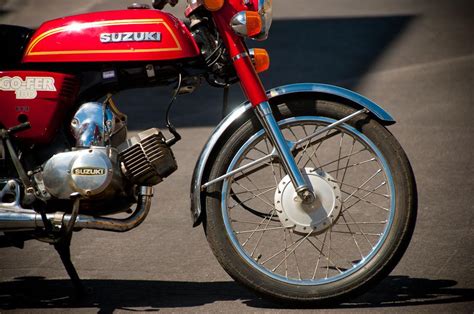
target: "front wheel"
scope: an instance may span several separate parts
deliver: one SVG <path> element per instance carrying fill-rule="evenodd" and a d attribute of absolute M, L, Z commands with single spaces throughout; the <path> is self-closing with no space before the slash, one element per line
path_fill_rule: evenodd
<path fill-rule="evenodd" d="M 385 276 L 396 266 L 406 248 L 413 232 L 416 216 L 416 187 L 410 165 L 401 147 L 388 130 L 368 115 L 360 115 L 347 123 L 327 131 L 294 153 L 296 162 L 317 196 L 313 204 L 304 204 L 300 202 L 284 169 L 276 157 L 258 166 L 248 168 L 221 182 L 214 184 L 207 189 L 205 231 L 212 250 L 223 267 L 234 279 L 257 292 L 280 300 L 305 303 L 341 300 L 360 293 Z M 353 108 L 338 103 L 319 100 L 305 101 L 275 105 L 274 114 L 286 139 L 295 142 L 354 112 Z M 271 153 L 272 145 L 258 121 L 250 119 L 231 135 L 220 151 L 211 170 L 210 179 L 215 178 Z"/>

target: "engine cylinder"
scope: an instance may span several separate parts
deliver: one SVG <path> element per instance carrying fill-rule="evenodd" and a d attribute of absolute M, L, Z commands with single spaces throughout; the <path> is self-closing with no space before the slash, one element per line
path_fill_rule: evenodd
<path fill-rule="evenodd" d="M 129 139 L 118 147 L 122 171 L 132 183 L 144 186 L 151 186 L 160 182 L 172 173 L 177 170 L 177 164 L 173 154 L 160 130 L 156 128 L 151 128 L 140 133 L 136 136 Z"/>

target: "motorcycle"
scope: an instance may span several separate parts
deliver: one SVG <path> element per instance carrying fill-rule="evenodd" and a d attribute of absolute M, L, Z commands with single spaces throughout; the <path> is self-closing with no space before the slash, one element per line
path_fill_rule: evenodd
<path fill-rule="evenodd" d="M 396 122 L 389 113 L 365 97 L 341 87 L 317 83 L 291 84 L 265 91 L 257 74 L 269 68 L 270 59 L 266 49 L 248 49 L 244 39 L 266 40 L 272 23 L 272 0 L 187 0 L 186 23 L 161 10 L 167 4 L 175 5 L 178 0 L 154 0 L 153 5 L 135 4 L 124 10 L 87 13 L 45 22 L 36 30 L 10 25 L 0 25 L 0 41 L 5 43 L 0 61 L 0 229 L 3 241 L 21 247 L 24 241 L 34 239 L 54 245 L 78 293 L 84 289 L 71 260 L 69 247 L 73 232 L 88 228 L 123 233 L 142 224 L 150 209 L 153 187 L 178 169 L 171 147 L 182 138 L 170 120 L 170 109 L 177 96 L 192 92 L 204 82 L 227 92 L 229 85 L 239 83 L 248 100 L 226 116 L 214 130 L 198 158 L 191 182 L 191 209 L 193 226 L 202 225 L 212 251 L 226 272 L 239 283 L 266 297 L 298 305 L 342 301 L 362 293 L 389 274 L 406 250 L 415 226 L 417 203 L 416 184 L 410 164 L 401 146 L 386 127 Z M 127 117 L 114 101 L 114 95 L 122 90 L 148 86 L 172 86 L 174 91 L 166 112 L 166 126 L 171 135 L 168 140 L 158 128 L 151 128 L 127 139 Z M 128 218 L 116 218 L 115 214 L 129 213 Z"/>

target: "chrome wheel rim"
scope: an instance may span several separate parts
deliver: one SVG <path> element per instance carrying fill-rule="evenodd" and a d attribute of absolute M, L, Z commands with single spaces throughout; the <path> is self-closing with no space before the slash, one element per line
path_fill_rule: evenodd
<path fill-rule="evenodd" d="M 320 285 L 336 281 L 351 275 L 369 263 L 383 245 L 392 226 L 395 212 L 395 192 L 393 178 L 387 162 L 381 152 L 369 138 L 351 126 L 344 124 L 321 135 L 316 144 L 308 145 L 295 156 L 300 168 L 311 167 L 316 171 L 325 172 L 338 186 L 342 192 L 341 209 L 337 216 L 332 219 L 331 226 L 319 232 L 310 231 L 305 234 L 302 230 L 293 230 L 282 223 L 275 206 L 276 198 L 268 197 L 279 188 L 282 178 L 286 175 L 277 160 L 268 161 L 262 169 L 251 173 L 237 174 L 224 180 L 221 195 L 221 209 L 225 228 L 233 246 L 242 258 L 260 272 L 272 278 L 285 283 L 300 285 Z M 303 116 L 282 120 L 278 123 L 288 141 L 296 140 L 336 121 L 325 117 Z M 262 129 L 250 137 L 233 158 L 227 170 L 231 171 L 258 157 L 258 154 L 268 154 L 272 148 Z M 359 172 L 363 173 L 358 182 L 348 181 L 349 177 L 356 181 Z M 332 162 L 323 160 L 332 158 L 334 154 Z M 366 169 L 374 169 L 369 174 Z M 258 209 L 257 203 L 263 204 Z"/>

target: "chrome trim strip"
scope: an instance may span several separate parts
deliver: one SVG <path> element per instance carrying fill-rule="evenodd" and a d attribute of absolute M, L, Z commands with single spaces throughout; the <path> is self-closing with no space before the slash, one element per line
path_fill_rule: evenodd
<path fill-rule="evenodd" d="M 232 59 L 234 62 L 240 59 L 245 57 L 249 57 L 249 54 L 247 52 L 243 52 L 239 54 L 238 54 L 233 57 L 232 58 Z"/>
<path fill-rule="evenodd" d="M 396 123 L 391 115 L 382 108 L 370 100 L 361 95 L 349 90 L 336 86 L 324 84 L 312 83 L 300 83 L 281 86 L 267 91 L 267 95 L 269 99 L 284 95 L 299 93 L 306 93 L 311 92 L 337 96 L 348 100 L 354 103 L 358 109 L 365 108 L 379 119 L 389 124 Z M 195 167 L 191 184 L 191 210 L 194 227 L 199 224 L 199 218 L 201 214 L 201 190 L 202 180 L 208 159 L 216 144 L 227 128 L 252 107 L 249 102 L 245 102 L 235 109 L 225 118 L 224 118 L 214 130 L 204 147 L 200 155 Z"/>

